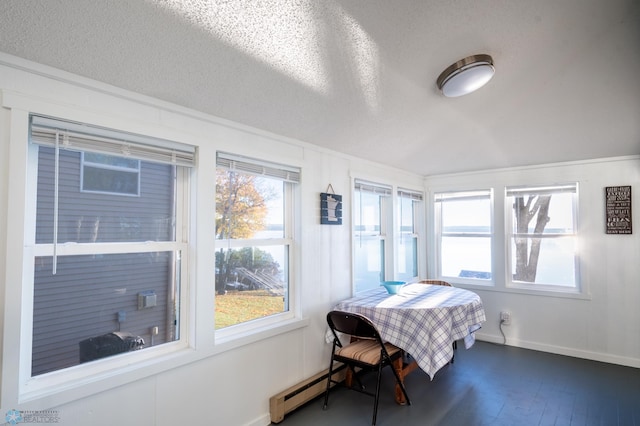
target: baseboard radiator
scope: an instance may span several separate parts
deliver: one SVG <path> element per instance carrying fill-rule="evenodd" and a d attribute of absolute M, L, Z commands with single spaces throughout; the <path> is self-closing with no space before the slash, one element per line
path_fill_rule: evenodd
<path fill-rule="evenodd" d="M 329 372 L 327 369 L 277 394 L 270 398 L 270 415 L 272 423 L 279 423 L 283 420 L 285 415 L 322 394 L 326 389 Z M 340 382 L 344 380 L 346 373 L 346 365 L 341 365 L 333 370 L 333 380 Z"/>

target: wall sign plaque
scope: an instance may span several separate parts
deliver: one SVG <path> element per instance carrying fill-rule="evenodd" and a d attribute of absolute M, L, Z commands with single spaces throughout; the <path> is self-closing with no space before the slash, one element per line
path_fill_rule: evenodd
<path fill-rule="evenodd" d="M 321 209 L 321 224 L 334 225 L 342 225 L 342 196 L 338 195 L 333 192 L 333 188 L 330 183 L 326 193 L 320 193 Z"/>
<path fill-rule="evenodd" d="M 606 206 L 606 234 L 632 234 L 632 210 L 631 186 L 613 186 L 605 188 Z"/>

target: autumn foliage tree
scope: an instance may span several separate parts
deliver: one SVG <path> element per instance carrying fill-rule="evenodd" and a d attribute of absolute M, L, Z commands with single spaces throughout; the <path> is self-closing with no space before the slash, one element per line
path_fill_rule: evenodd
<path fill-rule="evenodd" d="M 548 215 L 551 195 L 530 195 L 515 197 L 513 208 L 516 222 L 515 226 L 517 235 L 515 239 L 516 257 L 516 269 L 514 277 L 515 281 L 535 282 L 542 239 L 540 237 L 550 219 Z M 533 231 L 533 237 L 529 237 L 529 225 L 535 217 L 535 225 Z"/>
<path fill-rule="evenodd" d="M 232 239 L 251 238 L 256 232 L 264 229 L 266 225 L 266 216 L 268 211 L 265 198 L 256 186 L 255 176 L 246 174 L 218 170 L 216 177 L 216 239 Z"/>
<path fill-rule="evenodd" d="M 268 210 L 267 202 L 269 195 L 268 191 L 260 187 L 257 176 L 230 171 L 218 170 L 216 174 L 216 239 L 245 239 L 252 238 L 257 232 L 265 229 Z M 271 255 L 261 250 L 249 248 L 244 248 L 240 250 L 227 250 L 221 249 L 216 255 L 216 291 L 224 292 L 226 283 L 234 278 L 234 269 L 241 267 L 258 268 L 265 265 L 273 265 L 273 260 Z"/>

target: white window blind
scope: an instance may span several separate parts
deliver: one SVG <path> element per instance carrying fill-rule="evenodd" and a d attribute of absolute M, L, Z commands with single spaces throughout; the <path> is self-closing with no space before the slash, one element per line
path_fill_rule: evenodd
<path fill-rule="evenodd" d="M 388 186 L 356 179 L 354 183 L 354 187 L 356 191 L 360 191 L 365 192 L 372 193 L 384 196 L 392 196 L 392 187 Z"/>
<path fill-rule="evenodd" d="M 561 193 L 577 193 L 577 184 L 573 183 L 571 184 L 565 184 L 553 186 L 527 187 L 506 187 L 506 195 L 514 197 L 532 196 L 541 195 L 549 195 Z"/>
<path fill-rule="evenodd" d="M 228 170 L 281 179 L 281 180 L 294 183 L 300 183 L 301 173 L 300 168 L 265 161 L 222 152 L 217 153 L 216 163 L 218 167 Z"/>
<path fill-rule="evenodd" d="M 406 198 L 417 201 L 422 201 L 423 199 L 423 194 L 420 192 L 415 191 L 406 189 L 398 189 L 398 196 L 402 198 Z"/>
<path fill-rule="evenodd" d="M 450 192 L 436 193 L 434 199 L 435 197 L 435 202 L 458 201 L 480 200 L 485 199 L 490 199 L 491 195 L 491 190 L 478 190 L 476 191 L 468 191 Z"/>
<path fill-rule="evenodd" d="M 124 132 L 42 116 L 31 115 L 31 133 L 30 138 L 32 143 L 64 149 L 108 154 L 148 161 L 188 167 L 195 167 L 195 147 L 193 146 L 172 141 Z"/>

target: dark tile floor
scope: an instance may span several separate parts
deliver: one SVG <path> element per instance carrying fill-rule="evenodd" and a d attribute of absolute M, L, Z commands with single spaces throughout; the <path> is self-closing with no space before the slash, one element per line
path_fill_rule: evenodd
<path fill-rule="evenodd" d="M 632 368 L 477 341 L 472 349 L 466 350 L 463 345 L 458 345 L 454 364 L 446 366 L 438 372 L 432 381 L 420 369 L 412 373 L 405 380 L 412 406 L 398 406 L 393 399 L 393 377 L 389 368 L 385 368 L 379 406 L 377 425 L 382 426 L 440 425 L 463 426 L 489 425 L 494 426 L 565 425 L 640 426 L 640 369 Z M 322 410 L 322 398 L 316 399 L 286 416 L 281 426 L 343 425 L 347 426 L 370 425 L 374 398 L 340 387 L 331 391 L 328 410 Z M 365 384 L 373 390 L 375 374 L 365 376 Z"/>

